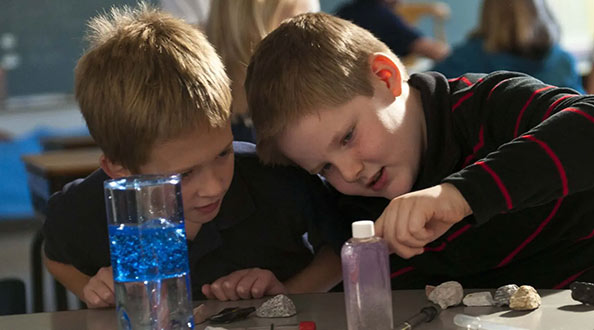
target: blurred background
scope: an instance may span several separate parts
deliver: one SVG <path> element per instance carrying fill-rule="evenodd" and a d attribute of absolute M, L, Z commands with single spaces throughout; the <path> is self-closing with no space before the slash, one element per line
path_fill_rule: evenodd
<path fill-rule="evenodd" d="M 41 166 L 31 158 L 27 167 L 22 157 L 68 146 L 88 146 L 92 141 L 85 140 L 87 132 L 73 97 L 73 69 L 85 46 L 83 35 L 87 19 L 116 5 L 126 4 L 134 5 L 137 1 L 125 0 L 63 0 L 59 1 L 37 0 L 2 0 L 0 7 L 0 179 L 0 279 L 13 278 L 24 282 L 27 313 L 36 310 L 32 275 L 37 264 L 31 259 L 39 247 L 34 246 L 36 234 L 42 223 L 43 203 L 36 205 L 34 188 L 43 198 L 54 189 L 43 185 L 33 172 Z M 594 41 L 594 0 L 545 0 L 559 23 L 561 46 L 574 57 L 578 74 L 585 79 L 592 69 Z M 480 19 L 481 0 L 443 0 L 438 3 L 449 8 L 449 15 L 422 14 L 408 21 L 423 34 L 443 41 L 453 47 L 464 41 Z M 196 0 L 194 8 L 183 7 L 190 1 L 174 0 L 148 1 L 190 21 L 204 25 L 209 1 Z M 419 57 L 405 62 L 412 72 L 430 69 L 433 64 L 431 59 Z M 320 0 L 320 10 L 332 14 L 349 1 L 345 0 Z M 58 309 L 53 291 L 42 295 L 44 311 Z M 419 0 L 405 0 L 400 4 L 436 4 Z M 54 285 L 47 275 L 43 275 L 46 291 Z M 66 144 L 55 138 L 70 138 Z"/>

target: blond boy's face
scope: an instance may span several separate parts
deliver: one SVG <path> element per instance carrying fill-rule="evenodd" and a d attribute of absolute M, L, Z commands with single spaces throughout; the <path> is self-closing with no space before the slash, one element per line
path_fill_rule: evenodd
<path fill-rule="evenodd" d="M 232 181 L 234 166 L 234 158 L 232 142 L 233 138 L 229 123 L 223 128 L 199 128 L 191 132 L 169 140 L 155 144 L 149 157 L 149 161 L 140 168 L 140 174 L 161 174 L 178 173 L 182 174 L 182 195 L 186 225 L 200 225 L 210 221 L 218 214 L 222 200 Z"/>
<path fill-rule="evenodd" d="M 391 199 L 404 193 L 409 192 L 417 176 L 422 152 L 423 138 L 424 116 L 409 108 L 405 110 L 405 101 L 394 97 L 387 88 L 383 88 L 381 82 L 375 82 L 375 95 L 371 97 L 357 96 L 345 104 L 335 107 L 316 109 L 318 113 L 308 115 L 288 127 L 278 141 L 278 145 L 282 153 L 294 162 L 311 173 L 320 173 L 339 191 L 347 195 L 377 196 Z"/>

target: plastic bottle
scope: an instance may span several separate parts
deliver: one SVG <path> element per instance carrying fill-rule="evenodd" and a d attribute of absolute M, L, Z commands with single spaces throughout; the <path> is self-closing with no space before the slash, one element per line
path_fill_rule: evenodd
<path fill-rule="evenodd" d="M 393 329 L 392 294 L 389 273 L 389 267 L 388 248 L 386 243 L 383 239 L 374 236 L 374 222 L 366 220 L 367 221 L 357 221 L 352 224 L 353 237 L 344 244 L 341 252 L 345 301 L 348 330 L 388 330 Z"/>

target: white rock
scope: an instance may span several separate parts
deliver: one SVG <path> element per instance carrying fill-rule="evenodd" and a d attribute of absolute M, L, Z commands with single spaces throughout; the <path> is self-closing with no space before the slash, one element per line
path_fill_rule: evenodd
<path fill-rule="evenodd" d="M 491 293 L 489 292 L 474 292 L 476 293 L 471 293 L 467 295 L 463 298 L 463 304 L 470 307 L 471 306 L 492 306 L 494 305 L 494 301 Z"/>
<path fill-rule="evenodd" d="M 287 317 L 292 316 L 296 314 L 296 308 L 292 300 L 285 295 L 280 294 L 264 302 L 261 306 L 257 308 L 256 313 L 258 317 L 268 318 Z"/>

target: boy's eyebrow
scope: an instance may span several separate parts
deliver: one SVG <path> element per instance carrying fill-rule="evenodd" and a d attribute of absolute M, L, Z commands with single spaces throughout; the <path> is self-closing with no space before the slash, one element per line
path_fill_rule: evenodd
<path fill-rule="evenodd" d="M 178 170 L 174 170 L 173 173 L 183 173 L 195 168 L 196 167 L 200 164 L 195 164 L 185 168 L 183 168 Z M 225 151 L 231 148 L 232 150 L 233 141 L 230 141 L 225 147 L 218 151 L 217 156 L 224 151 Z"/>

